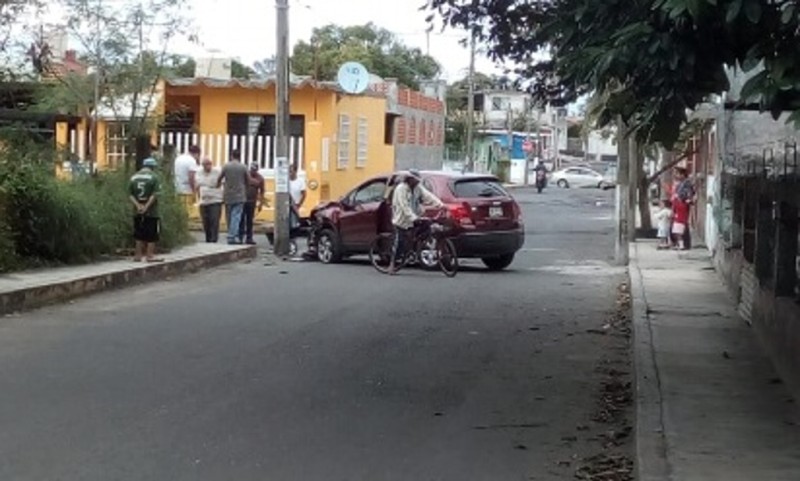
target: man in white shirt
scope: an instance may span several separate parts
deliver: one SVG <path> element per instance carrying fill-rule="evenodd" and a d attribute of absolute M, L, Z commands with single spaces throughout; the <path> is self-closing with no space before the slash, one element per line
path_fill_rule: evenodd
<path fill-rule="evenodd" d="M 195 181 L 195 177 L 201 153 L 200 147 L 194 145 L 189 147 L 188 152 L 180 155 L 174 160 L 174 177 L 176 193 L 180 196 L 183 201 L 188 208 L 194 204 L 196 188 Z"/>
<path fill-rule="evenodd" d="M 305 200 L 307 187 L 304 179 L 298 177 L 298 171 L 297 166 L 293 164 L 290 168 L 290 178 L 289 187 L 292 206 L 290 213 L 291 222 L 290 224 L 292 228 L 296 227 L 299 223 L 300 215 L 300 209 Z"/>
<path fill-rule="evenodd" d="M 196 172 L 195 179 L 195 184 L 199 200 L 200 215 L 204 229 L 206 242 L 210 243 L 214 243 L 218 242 L 219 229 L 223 200 L 223 192 L 222 188 L 217 187 L 220 175 L 220 168 L 214 167 L 210 159 L 205 158 L 202 163 L 202 168 Z"/>
<path fill-rule="evenodd" d="M 416 222 L 421 219 L 422 210 L 421 204 L 444 208 L 443 202 L 420 184 L 421 178 L 416 171 L 411 171 L 406 175 L 405 179 L 396 186 L 392 195 L 392 221 L 395 231 L 393 253 L 389 273 L 393 274 L 397 272 L 397 262 L 401 262 L 405 254 L 405 242 L 412 233 Z"/>

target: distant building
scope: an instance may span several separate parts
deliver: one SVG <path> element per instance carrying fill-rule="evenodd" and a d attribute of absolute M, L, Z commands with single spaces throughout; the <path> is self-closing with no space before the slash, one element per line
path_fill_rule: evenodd
<path fill-rule="evenodd" d="M 221 56 L 209 56 L 196 59 L 194 77 L 197 78 L 206 78 L 227 80 L 232 78 L 232 58 Z"/>
<path fill-rule="evenodd" d="M 500 89 L 489 89 L 477 93 L 475 102 L 478 115 L 477 122 L 481 129 L 486 131 L 499 130 L 514 130 L 527 132 L 530 127 L 532 137 L 537 136 L 537 128 L 542 141 L 536 154 L 549 159 L 556 159 L 559 155 L 559 151 L 567 149 L 568 126 L 567 121 L 567 109 L 563 107 L 556 107 L 549 105 L 541 107 L 534 104 L 529 93 L 516 90 Z"/>
<path fill-rule="evenodd" d="M 51 59 L 47 71 L 43 76 L 43 80 L 62 77 L 69 75 L 73 75 L 84 76 L 88 74 L 88 66 L 79 60 L 75 50 L 66 50 L 62 58 L 55 58 Z"/>
<path fill-rule="evenodd" d="M 425 170 L 438 170 L 442 168 L 444 159 L 445 111 L 446 84 L 437 81 L 423 82 L 419 93 L 407 88 L 400 87 L 395 79 L 388 79 L 373 85 L 373 89 L 386 94 L 389 101 L 389 113 L 398 116 L 394 135 L 395 151 L 395 165 L 398 170 L 412 169 Z"/>
<path fill-rule="evenodd" d="M 609 129 L 607 130 L 593 130 L 589 132 L 584 141 L 584 145 L 585 159 L 590 162 L 617 162 L 618 156 L 618 148 L 616 140 L 616 129 Z"/>

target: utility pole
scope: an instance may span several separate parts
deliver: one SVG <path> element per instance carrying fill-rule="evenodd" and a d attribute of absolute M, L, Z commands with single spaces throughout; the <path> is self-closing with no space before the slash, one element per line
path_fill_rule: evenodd
<path fill-rule="evenodd" d="M 289 147 L 290 95 L 289 74 L 288 37 L 288 0 L 276 0 L 277 20 L 276 89 L 276 119 L 275 170 L 276 174 L 275 187 L 275 208 L 274 213 L 275 255 L 283 257 L 288 256 L 290 249 L 290 214 L 289 174 L 289 161 L 288 157 Z"/>
<path fill-rule="evenodd" d="M 532 150 L 525 152 L 523 148 L 524 158 L 524 173 L 523 182 L 526 187 L 529 183 L 529 164 Z M 529 143 L 531 142 L 531 129 L 530 106 L 526 105 L 526 112 L 525 116 L 526 126 L 526 142 Z"/>
<path fill-rule="evenodd" d="M 627 126 L 619 116 L 617 123 L 618 153 L 617 179 L 616 194 L 615 225 L 615 260 L 618 265 L 628 265 L 629 261 L 629 197 L 630 181 L 629 166 L 630 168 L 629 149 L 630 145 L 627 136 Z"/>
<path fill-rule="evenodd" d="M 102 52 L 101 30 L 100 17 L 102 10 L 102 0 L 97 0 L 95 16 L 95 70 L 93 90 L 93 110 L 91 120 L 91 125 L 87 134 L 87 147 L 86 151 L 88 156 L 89 174 L 93 175 L 98 151 L 98 136 L 99 132 L 98 125 L 98 111 L 100 104 L 100 96 L 101 76 L 103 71 Z"/>
<path fill-rule="evenodd" d="M 507 125 L 508 133 L 507 131 L 508 139 L 508 163 L 509 169 L 508 174 L 508 178 L 504 179 L 505 181 L 510 182 L 510 172 L 513 161 L 513 154 L 514 132 L 514 124 L 513 111 L 510 102 L 507 113 Z"/>
<path fill-rule="evenodd" d="M 470 30 L 470 60 L 468 78 L 468 112 L 466 140 L 467 171 L 474 172 L 474 148 L 473 143 L 475 107 L 474 99 L 475 93 L 474 77 L 475 69 L 475 35 L 473 30 Z"/>
<path fill-rule="evenodd" d="M 431 28 L 433 27 L 429 27 L 426 31 L 426 55 L 430 57 L 430 42 Z"/>

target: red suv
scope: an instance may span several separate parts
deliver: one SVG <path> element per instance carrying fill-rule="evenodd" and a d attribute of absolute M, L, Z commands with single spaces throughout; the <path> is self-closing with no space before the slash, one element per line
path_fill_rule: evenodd
<path fill-rule="evenodd" d="M 502 270 L 511 264 L 516 253 L 524 244 L 524 226 L 519 206 L 495 176 L 485 175 L 437 172 L 421 172 L 422 184 L 446 204 L 454 227 L 452 239 L 460 258 L 480 258 L 490 270 Z M 404 173 L 399 172 L 394 174 L 375 177 L 364 182 L 337 201 L 322 203 L 313 210 L 310 217 L 314 227 L 317 258 L 324 263 L 337 262 L 347 256 L 367 253 L 371 243 L 378 233 L 391 229 L 391 216 L 383 202 L 388 187 L 403 178 Z"/>

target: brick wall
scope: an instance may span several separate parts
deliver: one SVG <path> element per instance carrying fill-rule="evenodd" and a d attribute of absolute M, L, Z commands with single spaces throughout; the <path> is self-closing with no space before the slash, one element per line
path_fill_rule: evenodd
<path fill-rule="evenodd" d="M 402 116 L 398 121 L 395 142 L 396 168 L 400 170 L 414 168 L 422 170 L 437 170 L 442 168 L 444 157 L 444 130 L 445 126 L 444 103 L 440 100 L 401 87 L 398 91 L 398 109 Z"/>

